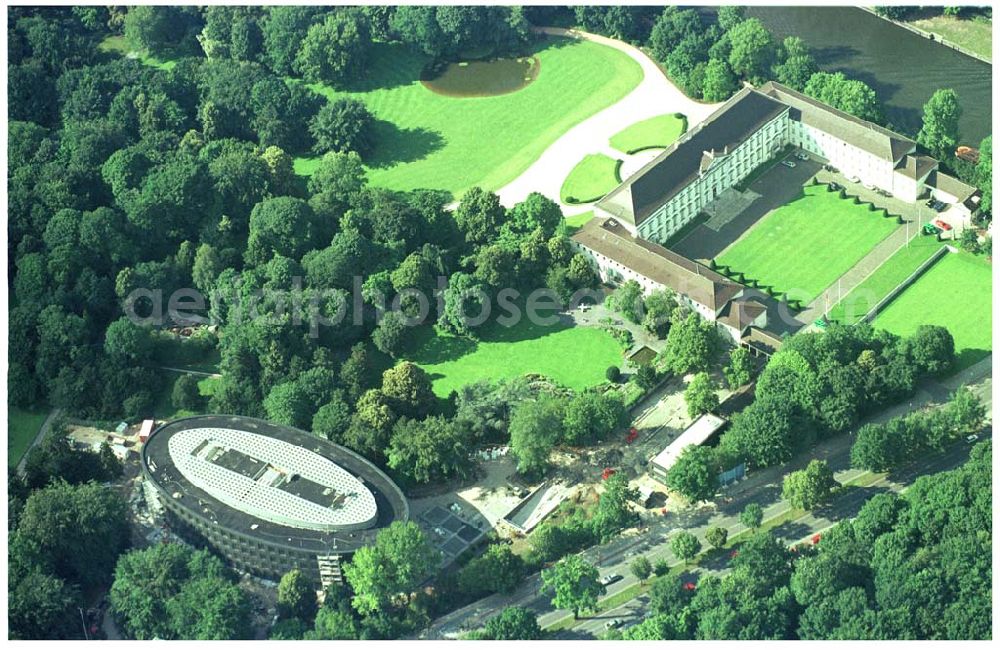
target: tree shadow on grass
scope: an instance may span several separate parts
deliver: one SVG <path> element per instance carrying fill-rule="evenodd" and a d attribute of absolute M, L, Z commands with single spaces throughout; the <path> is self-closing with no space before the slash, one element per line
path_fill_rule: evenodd
<path fill-rule="evenodd" d="M 414 128 L 402 128 L 391 122 L 379 119 L 375 121 L 374 128 L 376 144 L 376 151 L 366 163 L 373 168 L 388 168 L 397 164 L 417 161 L 425 158 L 432 153 L 444 147 L 446 142 L 440 133 L 420 127 Z"/>
<path fill-rule="evenodd" d="M 372 44 L 366 74 L 354 76 L 343 90 L 361 93 L 395 88 L 409 85 L 420 80 L 420 73 L 430 58 L 401 43 L 387 43 L 377 42 Z"/>

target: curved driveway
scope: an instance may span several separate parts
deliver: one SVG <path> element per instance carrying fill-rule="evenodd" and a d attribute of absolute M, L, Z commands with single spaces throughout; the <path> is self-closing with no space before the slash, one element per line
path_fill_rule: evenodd
<path fill-rule="evenodd" d="M 682 113 L 687 117 L 689 128 L 701 122 L 717 108 L 720 104 L 703 104 L 690 99 L 668 79 L 658 65 L 642 51 L 621 41 L 582 31 L 542 26 L 534 31 L 550 35 L 583 39 L 612 47 L 628 55 L 640 65 L 644 74 L 643 79 L 637 87 L 621 100 L 573 127 L 546 149 L 542 156 L 517 178 L 497 192 L 502 203 L 508 207 L 525 199 L 530 192 L 537 191 L 558 202 L 561 185 L 575 165 L 586 155 L 592 153 L 608 152 L 610 137 L 633 123 L 666 113 Z M 590 205 L 568 206 L 559 202 L 566 216 L 590 210 Z M 620 159 L 624 154 L 615 152 Z"/>

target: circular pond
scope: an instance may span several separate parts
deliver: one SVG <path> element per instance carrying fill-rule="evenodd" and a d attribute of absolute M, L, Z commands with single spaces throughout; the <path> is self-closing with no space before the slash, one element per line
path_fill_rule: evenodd
<path fill-rule="evenodd" d="M 508 94 L 519 90 L 530 84 L 537 78 L 540 66 L 538 59 L 534 57 L 518 57 L 433 64 L 424 69 L 421 75 L 421 83 L 434 93 L 451 97 L 484 97 Z"/>

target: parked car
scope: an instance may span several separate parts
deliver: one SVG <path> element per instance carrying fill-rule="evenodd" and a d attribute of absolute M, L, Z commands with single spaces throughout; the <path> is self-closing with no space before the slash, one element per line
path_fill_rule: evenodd
<path fill-rule="evenodd" d="M 834 182 L 830 182 L 829 187 L 831 191 L 838 191 L 844 188 L 838 183 Z"/>
<path fill-rule="evenodd" d="M 940 219 L 934 221 L 934 225 L 945 231 L 949 231 L 952 230 L 952 226 L 946 222 Z"/>
<path fill-rule="evenodd" d="M 929 223 L 923 226 L 922 229 L 923 234 L 932 236 L 937 235 L 941 230 L 934 225 Z"/>
<path fill-rule="evenodd" d="M 797 165 L 795 163 L 789 160 L 783 160 L 782 159 L 781 164 L 789 168 L 793 168 Z"/>
<path fill-rule="evenodd" d="M 947 209 L 947 205 L 943 202 L 937 201 L 933 207 L 934 210 L 939 213 Z"/>
<path fill-rule="evenodd" d="M 624 620 L 616 618 L 611 620 L 607 621 L 604 626 L 606 630 L 614 629 L 620 627 L 624 624 Z"/>
<path fill-rule="evenodd" d="M 807 154 L 803 152 L 799 152 L 795 153 L 795 157 L 802 161 L 807 161 L 809 158 Z"/>
<path fill-rule="evenodd" d="M 976 434 L 971 434 L 965 438 L 966 442 L 971 444 L 979 440 L 979 436 Z"/>
<path fill-rule="evenodd" d="M 860 182 L 860 178 L 855 176 L 848 176 L 847 179 L 849 182 L 856 183 Z"/>
<path fill-rule="evenodd" d="M 600 584 L 606 587 L 619 581 L 623 579 L 623 576 L 619 574 L 609 574 L 600 578 L 599 581 Z"/>

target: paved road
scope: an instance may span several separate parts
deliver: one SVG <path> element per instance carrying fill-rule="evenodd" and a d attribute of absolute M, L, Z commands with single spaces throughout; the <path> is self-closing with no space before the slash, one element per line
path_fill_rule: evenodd
<path fill-rule="evenodd" d="M 202 371 L 164 366 L 160 366 L 159 369 L 167 371 L 204 377 L 219 378 L 223 376 L 219 373 L 211 373 Z"/>
<path fill-rule="evenodd" d="M 945 454 L 922 459 L 891 475 L 864 487 L 851 487 L 846 489 L 830 504 L 791 521 L 781 524 L 772 531 L 791 545 L 809 540 L 813 535 L 823 532 L 843 520 L 853 518 L 873 495 L 887 491 L 902 492 L 922 475 L 954 469 L 967 461 L 971 446 L 963 441 L 952 446 Z M 624 621 L 623 628 L 638 623 L 645 617 L 649 597 L 641 595 L 612 610 L 581 620 L 570 629 L 557 633 L 556 638 L 565 639 L 596 637 L 606 631 L 605 622 L 618 618 Z M 626 576 L 619 590 L 635 584 L 635 579 L 629 575 L 627 563 L 621 563 L 606 570 Z M 728 571 L 728 560 L 720 563 L 693 571 L 691 575 L 710 573 L 722 574 Z M 646 555 L 653 561 L 663 558 L 673 567 L 681 563 L 664 548 Z M 713 525 L 726 525 L 731 536 L 744 529 L 735 517 L 727 517 L 724 522 L 713 522 Z M 569 612 L 562 610 L 542 616 L 540 623 L 550 624 L 564 618 Z M 766 519 L 782 514 L 770 509 Z M 703 530 L 693 531 L 701 538 L 704 547 Z M 777 510 L 788 510 L 787 503 Z"/>
<path fill-rule="evenodd" d="M 643 52 L 624 42 L 581 31 L 550 27 L 543 27 L 535 30 L 545 34 L 583 39 L 614 48 L 628 55 L 642 67 L 644 77 L 638 86 L 624 98 L 573 127 L 546 149 L 542 156 L 516 179 L 498 191 L 502 203 L 509 207 L 525 199 L 531 192 L 536 191 L 558 202 L 562 184 L 572 169 L 586 154 L 603 152 L 607 147 L 610 137 L 633 123 L 662 114 L 678 112 L 687 116 L 689 128 L 701 122 L 721 104 L 703 104 L 690 99 L 668 79 L 658 65 Z M 572 206 L 560 204 L 566 216 L 589 211 L 592 205 Z"/>
<path fill-rule="evenodd" d="M 49 413 L 41 425 L 33 441 L 25 451 L 17 465 L 17 472 L 23 471 L 26 460 L 31 449 L 40 444 L 47 434 L 50 429 L 52 424 L 59 416 L 62 412 L 60 408 L 53 408 Z"/>
<path fill-rule="evenodd" d="M 844 434 L 823 442 L 786 465 L 757 472 L 725 491 L 718 504 L 705 504 L 663 517 L 654 516 L 643 523 L 645 527 L 641 532 L 628 533 L 606 544 L 589 548 L 580 554 L 601 568 L 602 574 L 618 573 L 626 577 L 608 588 L 608 597 L 630 587 L 635 583 L 626 566 L 638 554 L 644 554 L 652 561 L 662 558 L 677 562 L 668 549 L 668 541 L 677 531 L 687 530 L 701 537 L 709 526 L 722 525 L 728 529 L 731 537 L 746 529 L 737 520 L 746 503 L 755 502 L 764 506 L 765 521 L 778 516 L 791 508 L 780 499 L 782 477 L 787 473 L 802 468 L 814 457 L 827 460 L 839 482 L 846 483 L 865 473 L 850 468 L 849 455 L 852 436 Z M 875 491 L 908 485 L 918 475 L 942 470 L 961 463 L 967 447 L 962 443 L 943 456 L 929 458 L 890 476 L 884 485 L 849 489 L 832 505 L 776 528 L 775 533 L 788 540 L 797 540 L 851 516 Z M 564 618 L 569 612 L 552 609 L 549 596 L 540 596 L 540 575 L 530 575 L 512 595 L 493 595 L 439 618 L 419 638 L 453 638 L 463 631 L 478 628 L 506 606 L 519 605 L 537 611 L 540 625 L 549 625 Z M 970 384 L 991 410 L 991 359 L 988 358 L 951 378 L 938 382 L 926 382 L 911 401 L 886 410 L 868 421 L 882 421 L 925 406 L 943 403 L 954 389 L 964 383 Z M 593 628 L 593 621 L 585 624 Z"/>

